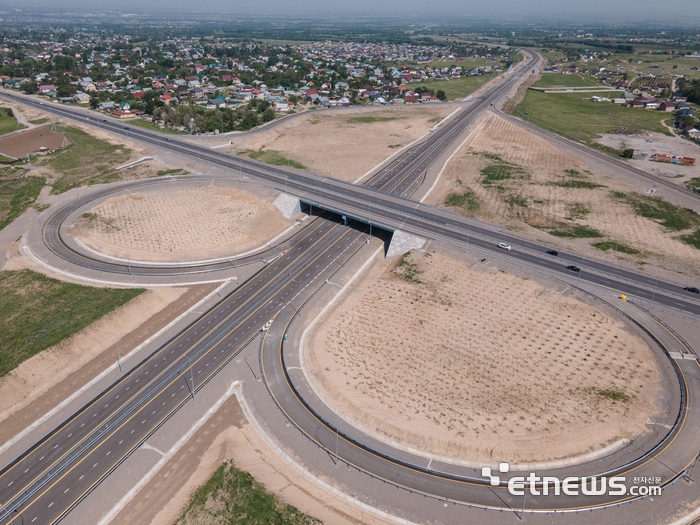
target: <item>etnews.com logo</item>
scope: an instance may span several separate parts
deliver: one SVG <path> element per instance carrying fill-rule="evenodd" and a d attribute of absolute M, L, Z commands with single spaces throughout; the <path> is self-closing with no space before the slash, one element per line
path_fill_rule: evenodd
<path fill-rule="evenodd" d="M 637 496 L 660 495 L 662 488 L 657 484 L 661 483 L 661 477 L 638 477 L 631 479 L 635 483 L 650 483 L 650 485 L 637 485 L 627 486 L 625 477 L 621 476 L 605 477 L 569 477 L 562 479 L 551 476 L 538 476 L 534 473 L 530 473 L 526 476 L 514 476 L 509 479 L 507 484 L 510 494 L 516 496 L 524 496 L 528 487 L 531 495 L 535 496 L 560 495 L 577 496 L 581 494 L 592 496 L 606 495 L 615 496 Z M 502 483 L 499 475 L 493 475 L 491 467 L 482 467 L 482 476 L 488 479 L 491 486 L 498 486 Z M 499 473 L 508 473 L 510 469 L 508 463 L 499 463 Z"/>

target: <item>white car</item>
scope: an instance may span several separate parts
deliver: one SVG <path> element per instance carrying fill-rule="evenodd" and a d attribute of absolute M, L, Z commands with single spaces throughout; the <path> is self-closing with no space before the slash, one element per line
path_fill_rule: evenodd
<path fill-rule="evenodd" d="M 509 244 L 501 242 L 498 245 L 499 248 L 504 249 L 509 251 L 513 249 L 512 248 Z"/>

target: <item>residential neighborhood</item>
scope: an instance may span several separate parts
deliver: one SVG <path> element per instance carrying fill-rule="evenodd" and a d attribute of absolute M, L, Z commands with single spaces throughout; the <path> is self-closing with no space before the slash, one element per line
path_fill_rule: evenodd
<path fill-rule="evenodd" d="M 3 86 L 67 104 L 84 105 L 117 119 L 139 119 L 157 128 L 166 128 L 183 133 L 214 133 L 247 130 L 285 114 L 311 110 L 356 105 L 420 104 L 438 103 L 448 98 L 441 89 L 421 89 L 420 84 L 425 80 L 450 82 L 463 78 L 501 73 L 512 63 L 507 48 L 398 44 L 321 42 L 308 44 L 233 43 L 225 39 L 194 37 L 174 37 L 159 41 L 133 42 L 130 36 L 116 34 L 100 36 L 79 32 L 72 34 L 57 32 L 37 40 L 5 38 L 0 51 L 0 80 Z"/>

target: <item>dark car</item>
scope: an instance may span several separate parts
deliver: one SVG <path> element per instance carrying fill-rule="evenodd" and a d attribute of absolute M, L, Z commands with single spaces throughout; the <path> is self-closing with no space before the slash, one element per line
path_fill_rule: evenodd
<path fill-rule="evenodd" d="M 683 289 L 686 291 L 697 294 L 700 294 L 700 289 L 699 289 L 696 287 L 684 287 Z"/>
<path fill-rule="evenodd" d="M 559 252 L 555 250 L 549 250 L 545 253 L 554 256 L 558 256 L 559 254 Z"/>
<path fill-rule="evenodd" d="M 575 272 L 580 272 L 581 270 L 580 268 L 574 265 L 570 265 L 566 267 L 569 270 Z"/>
<path fill-rule="evenodd" d="M 124 129 L 126 130 L 130 130 L 128 129 L 130 128 L 125 126 Z"/>

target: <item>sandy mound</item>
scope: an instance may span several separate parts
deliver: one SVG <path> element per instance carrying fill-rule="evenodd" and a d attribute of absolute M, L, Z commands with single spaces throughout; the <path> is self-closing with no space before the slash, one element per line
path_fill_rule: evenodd
<path fill-rule="evenodd" d="M 225 188 L 195 188 L 155 193 L 139 193 L 111 198 L 82 215 L 70 233 L 85 244 L 105 254 L 136 260 L 160 261 L 181 260 L 196 260 L 245 252 L 266 242 L 285 230 L 292 222 L 284 218 L 274 205 L 244 191 Z"/>
<path fill-rule="evenodd" d="M 613 259 L 612 249 L 605 254 L 590 244 L 603 241 L 618 242 L 641 252 L 637 256 L 617 254 L 616 258 L 636 262 L 643 262 L 689 275 L 700 274 L 700 251 L 678 240 L 678 236 L 692 231 L 669 231 L 655 221 L 637 215 L 629 205 L 611 196 L 614 191 L 630 195 L 637 194 L 626 185 L 591 171 L 578 159 L 559 150 L 547 141 L 489 113 L 445 171 L 443 177 L 427 203 L 448 206 L 448 196 L 453 193 L 472 193 L 470 202 L 453 210 L 496 224 L 501 224 L 547 243 L 567 247 L 582 254 Z M 585 226 L 599 231 L 603 237 L 570 239 L 548 235 L 548 231 L 577 226 Z M 486 184 L 481 169 L 506 163 L 512 167 L 511 177 Z"/>
<path fill-rule="evenodd" d="M 475 462 L 510 461 L 515 463 L 552 460 L 600 449 L 607 444 L 645 432 L 646 419 L 658 410 L 653 401 L 660 389 L 660 376 L 647 344 L 625 331 L 623 325 L 582 302 L 545 291 L 537 283 L 501 272 L 481 272 L 445 255 L 414 252 L 396 270 L 419 282 L 407 282 L 398 277 L 388 262 L 379 263 L 354 293 L 322 321 L 306 347 L 308 367 L 320 392 L 345 414 L 365 428 L 421 450 Z"/>
<path fill-rule="evenodd" d="M 435 105 L 428 107 L 405 107 L 387 108 L 360 112 L 351 110 L 313 113 L 304 119 L 295 119 L 286 124 L 239 139 L 236 145 L 239 150 L 251 149 L 257 150 L 264 146 L 268 150 L 274 150 L 302 164 L 312 171 L 343 180 L 354 181 L 403 147 L 424 135 L 443 118 L 453 112 L 458 107 L 453 105 Z"/>

